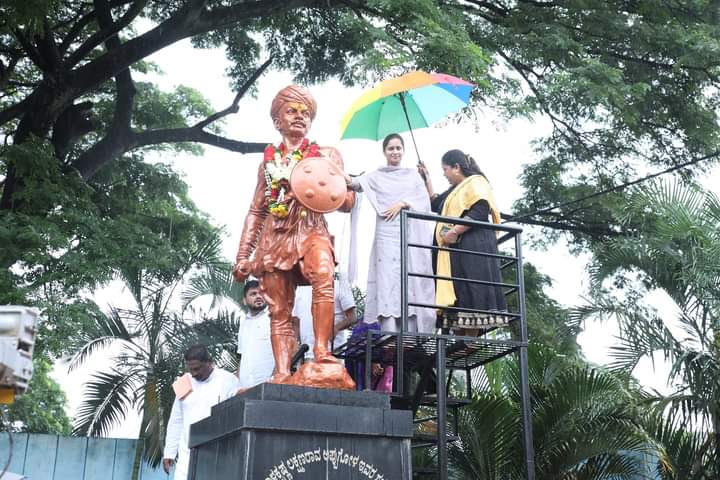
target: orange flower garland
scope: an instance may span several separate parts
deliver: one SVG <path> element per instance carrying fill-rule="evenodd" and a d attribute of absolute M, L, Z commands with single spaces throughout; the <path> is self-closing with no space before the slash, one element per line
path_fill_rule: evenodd
<path fill-rule="evenodd" d="M 304 139 L 299 148 L 289 152 L 284 144 L 280 144 L 277 148 L 273 145 L 268 145 L 264 151 L 264 155 L 266 188 L 265 195 L 267 200 L 269 212 L 279 218 L 286 218 L 289 212 L 288 203 L 285 197 L 290 190 L 290 176 L 294 167 L 304 158 L 320 157 L 319 148 L 317 144 Z"/>

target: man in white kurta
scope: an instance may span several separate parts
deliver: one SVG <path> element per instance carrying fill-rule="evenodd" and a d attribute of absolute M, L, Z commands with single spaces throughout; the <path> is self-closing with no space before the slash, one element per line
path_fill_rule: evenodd
<path fill-rule="evenodd" d="M 189 459 L 190 451 L 188 447 L 190 429 L 191 425 L 209 416 L 211 412 L 211 407 L 235 395 L 238 389 L 238 381 L 236 376 L 231 373 L 214 366 L 207 349 L 201 345 L 196 345 L 189 348 L 185 354 L 186 369 L 191 376 L 192 391 L 182 399 L 176 398 L 173 405 L 167 428 L 163 458 L 163 468 L 167 474 L 177 458 L 174 476 L 174 480 L 186 480 L 188 476 Z"/>
<path fill-rule="evenodd" d="M 246 389 L 267 381 L 271 378 L 275 364 L 271 342 L 270 318 L 267 305 L 260 291 L 259 281 L 255 280 L 247 280 L 244 287 L 244 301 L 247 311 L 240 323 L 237 352 L 240 357 L 238 375 L 240 388 Z"/>

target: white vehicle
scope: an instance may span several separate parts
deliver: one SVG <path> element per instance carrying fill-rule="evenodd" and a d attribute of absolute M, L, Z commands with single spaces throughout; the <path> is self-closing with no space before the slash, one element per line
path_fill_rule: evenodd
<path fill-rule="evenodd" d="M 22 394 L 27 388 L 33 372 L 33 366 L 32 357 L 39 311 L 34 308 L 23 306 L 2 305 L 0 309 L 0 403 L 11 403 L 16 394 Z"/>

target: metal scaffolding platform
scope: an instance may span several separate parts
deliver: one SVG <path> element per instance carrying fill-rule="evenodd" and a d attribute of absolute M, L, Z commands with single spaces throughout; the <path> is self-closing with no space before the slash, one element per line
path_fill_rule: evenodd
<path fill-rule="evenodd" d="M 334 355 L 347 360 L 346 365 L 355 378 L 362 378 L 366 390 L 371 384 L 371 371 L 374 363 L 393 367 L 392 406 L 396 408 L 413 410 L 415 424 L 425 428 L 419 428 L 413 440 L 413 448 L 433 448 L 437 456 L 437 464 L 431 468 L 424 467 L 414 469 L 413 478 L 427 478 L 448 479 L 448 444 L 458 440 L 458 411 L 472 402 L 472 371 L 495 360 L 514 354 L 519 361 L 521 409 L 527 476 L 528 480 L 535 480 L 527 357 L 528 338 L 525 315 L 521 241 L 521 228 L 508 225 L 496 225 L 465 218 L 444 217 L 436 215 L 403 210 L 401 214 L 401 281 L 402 327 L 400 332 L 369 330 L 361 336 L 352 337 L 347 343 L 335 349 Z M 500 312 L 441 306 L 430 303 L 408 302 L 408 277 L 432 277 L 438 280 L 463 281 L 501 288 L 508 302 L 508 311 Z M 421 274 L 407 271 L 407 254 L 409 248 L 420 248 L 482 256 L 496 259 L 505 277 L 515 278 L 499 282 Z M 512 254 L 468 251 L 452 248 L 408 243 L 406 232 L 409 219 L 465 225 L 499 232 L 498 243 L 512 250 Z M 407 331 L 408 311 L 411 306 L 438 310 L 473 312 L 491 315 L 499 314 L 509 318 L 509 324 L 485 329 L 482 336 L 475 337 L 452 335 L 448 330 L 439 335 Z M 462 396 L 449 397 L 451 382 L 456 371 L 465 374 L 465 390 Z"/>
<path fill-rule="evenodd" d="M 456 370 L 470 370 L 517 351 L 521 347 L 525 347 L 528 343 L 512 340 L 501 340 L 487 339 L 480 337 L 471 337 L 448 335 L 437 335 L 418 333 L 404 333 L 369 330 L 366 336 L 353 338 L 333 352 L 337 358 L 356 360 L 368 358 L 373 363 L 394 364 L 399 351 L 397 345 L 402 344 L 402 356 L 407 365 L 419 365 L 433 360 L 438 352 L 438 339 L 444 339 L 446 351 L 445 360 L 445 368 Z"/>

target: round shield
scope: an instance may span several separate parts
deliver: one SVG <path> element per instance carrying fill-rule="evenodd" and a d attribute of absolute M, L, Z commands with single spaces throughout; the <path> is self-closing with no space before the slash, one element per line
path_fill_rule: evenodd
<path fill-rule="evenodd" d="M 338 166 L 328 159 L 323 157 L 304 158 L 293 169 L 290 179 L 291 188 L 299 202 L 310 210 L 320 213 L 327 213 L 338 209 L 344 203 L 347 189 L 344 177 Z"/>

